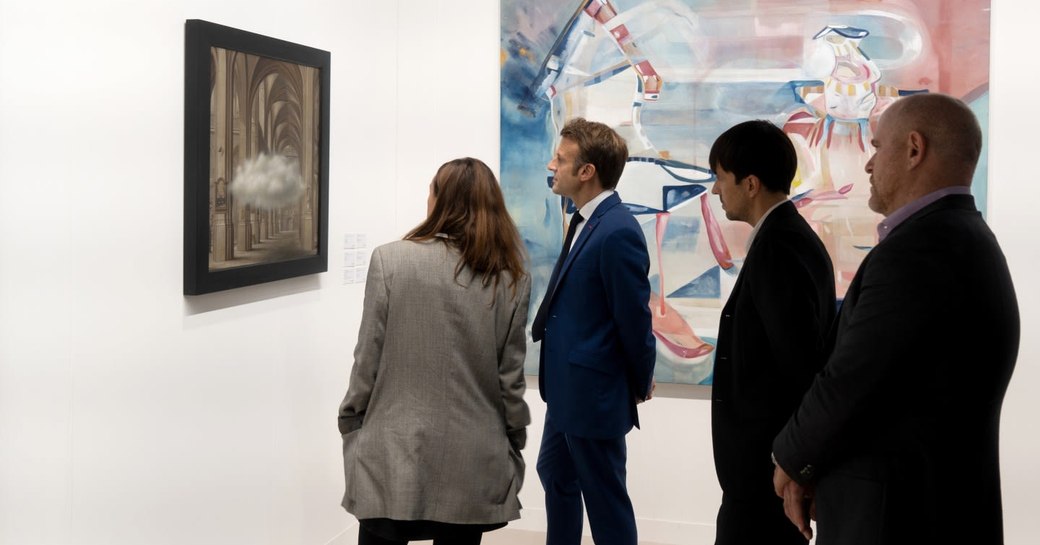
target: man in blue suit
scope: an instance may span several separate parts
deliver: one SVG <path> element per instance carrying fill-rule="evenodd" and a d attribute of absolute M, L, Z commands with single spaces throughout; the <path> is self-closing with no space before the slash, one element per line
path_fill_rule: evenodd
<path fill-rule="evenodd" d="M 540 346 L 539 391 L 548 406 L 537 468 L 545 493 L 548 524 L 547 545 L 577 545 L 581 540 L 583 498 L 594 540 L 599 545 L 637 545 L 634 511 L 626 488 L 626 434 L 639 423 L 635 404 L 651 398 L 656 351 L 651 326 L 648 252 L 641 228 L 614 190 L 627 161 L 627 147 L 623 139 L 606 125 L 578 118 L 569 122 L 561 132 L 561 142 L 547 168 L 554 173 L 552 191 L 573 201 L 578 211 L 572 218 L 564 246 L 533 324 L 532 337 Z"/>

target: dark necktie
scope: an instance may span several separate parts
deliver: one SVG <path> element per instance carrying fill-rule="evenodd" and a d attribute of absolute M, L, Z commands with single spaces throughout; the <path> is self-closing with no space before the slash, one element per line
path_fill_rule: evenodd
<path fill-rule="evenodd" d="M 544 336 L 545 324 L 549 303 L 554 293 L 561 269 L 569 253 L 575 235 L 584 218 L 581 216 L 580 212 L 576 212 L 572 217 L 559 257 L 551 274 L 545 295 L 537 312 L 532 325 L 532 338 L 534 342 L 541 341 Z"/>

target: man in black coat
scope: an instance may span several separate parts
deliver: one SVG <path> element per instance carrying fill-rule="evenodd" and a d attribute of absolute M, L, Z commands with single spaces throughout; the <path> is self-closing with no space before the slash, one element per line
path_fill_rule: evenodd
<path fill-rule="evenodd" d="M 721 317 L 713 383 L 712 432 L 716 471 L 724 494 L 717 521 L 716 545 L 804 545 L 807 541 L 785 517 L 782 502 L 772 491 L 771 442 L 793 412 L 826 359 L 826 335 L 835 313 L 835 291 L 832 265 L 823 244 L 787 197 L 797 165 L 796 152 L 787 135 L 768 121 L 749 121 L 730 128 L 714 142 L 708 160 L 717 177 L 712 192 L 719 196 L 728 219 L 745 222 L 754 227 L 748 243 L 748 253 Z"/>
<path fill-rule="evenodd" d="M 876 152 L 865 167 L 871 178 L 870 207 L 886 217 L 879 226 L 879 242 L 862 263 L 846 295 L 833 335 L 833 352 L 796 412 L 774 441 L 776 493 L 783 497 L 788 516 L 806 536 L 812 535 L 807 516 L 814 506 L 819 545 L 869 544 L 1003 543 L 998 444 L 1000 409 L 1017 357 L 1020 328 L 1017 301 L 1004 255 L 968 191 L 983 142 L 978 121 L 964 103 L 946 95 L 924 94 L 901 98 L 882 115 L 873 142 Z"/>

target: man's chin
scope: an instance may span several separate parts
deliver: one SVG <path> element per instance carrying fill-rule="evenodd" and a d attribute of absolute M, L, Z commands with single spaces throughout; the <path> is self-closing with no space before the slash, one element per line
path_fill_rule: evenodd
<path fill-rule="evenodd" d="M 867 205 L 870 210 L 874 212 L 883 215 L 887 215 L 880 209 L 881 205 L 877 201 L 872 191 L 872 193 L 868 200 Z"/>

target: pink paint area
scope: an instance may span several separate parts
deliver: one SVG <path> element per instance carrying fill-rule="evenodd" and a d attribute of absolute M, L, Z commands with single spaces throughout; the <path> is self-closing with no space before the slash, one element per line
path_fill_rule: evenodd
<path fill-rule="evenodd" d="M 658 260 L 658 266 L 659 292 L 664 294 L 664 270 L 662 245 L 670 213 L 668 212 L 661 212 L 656 215 L 655 235 Z M 660 300 L 660 307 L 657 311 L 663 315 L 666 310 L 663 296 Z"/>
<path fill-rule="evenodd" d="M 651 292 L 649 304 L 652 315 L 652 327 L 654 335 L 667 351 L 684 360 L 690 360 L 703 357 L 712 352 L 714 347 L 701 339 L 696 335 L 691 327 L 675 309 L 656 293 Z"/>
<path fill-rule="evenodd" d="M 846 184 L 837 190 L 814 193 L 811 198 L 807 197 L 800 200 L 798 206 L 804 206 L 810 202 L 817 201 L 840 200 L 846 199 L 846 195 L 851 192 L 854 184 Z M 809 201 L 802 204 L 800 203 L 803 201 Z"/>
<path fill-rule="evenodd" d="M 707 193 L 703 193 L 700 198 L 701 200 L 701 210 L 711 250 L 715 259 L 723 270 L 728 270 L 733 267 L 733 263 L 731 255 L 722 233 L 722 230 L 711 209 Z"/>

